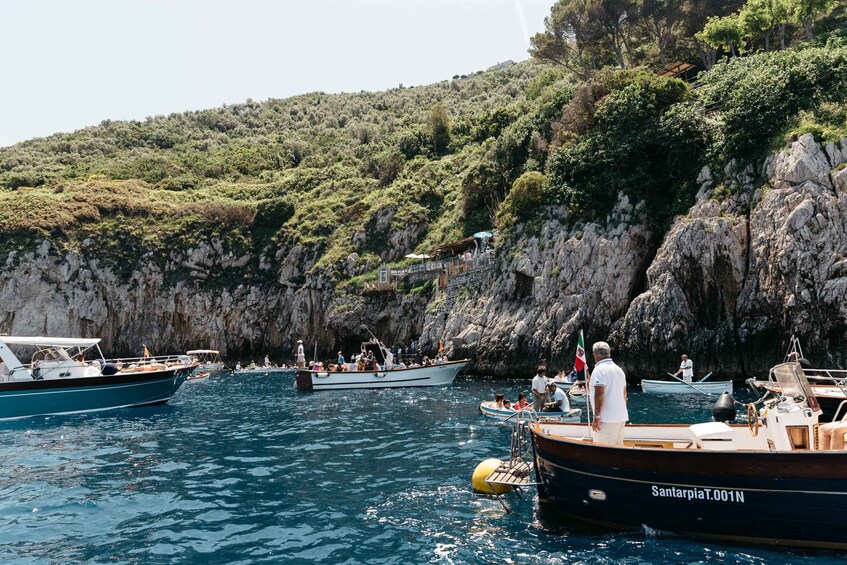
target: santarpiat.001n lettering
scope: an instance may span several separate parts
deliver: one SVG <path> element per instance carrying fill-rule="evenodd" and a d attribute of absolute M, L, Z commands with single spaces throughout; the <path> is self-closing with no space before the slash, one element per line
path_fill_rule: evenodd
<path fill-rule="evenodd" d="M 721 502 L 745 503 L 745 494 L 743 491 L 728 489 L 717 489 L 692 487 L 688 488 L 672 487 L 660 487 L 653 484 L 651 491 L 654 497 L 683 499 L 686 500 L 700 500 Z"/>

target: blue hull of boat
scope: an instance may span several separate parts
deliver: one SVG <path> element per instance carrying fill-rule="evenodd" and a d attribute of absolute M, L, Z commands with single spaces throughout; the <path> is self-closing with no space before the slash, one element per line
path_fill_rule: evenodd
<path fill-rule="evenodd" d="M 74 379 L 31 381 L 0 384 L 0 420 L 11 420 L 44 415 L 70 414 L 158 404 L 167 402 L 185 381 L 193 368 L 183 368 L 149 372 Z"/>

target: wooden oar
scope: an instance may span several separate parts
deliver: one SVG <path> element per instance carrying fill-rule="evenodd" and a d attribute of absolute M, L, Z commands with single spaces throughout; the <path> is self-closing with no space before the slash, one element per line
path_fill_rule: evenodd
<path fill-rule="evenodd" d="M 709 377 L 714 373 L 710 372 L 709 373 L 698 381 L 698 382 L 702 382 L 709 378 Z"/>
<path fill-rule="evenodd" d="M 698 392 L 707 396 L 715 396 L 715 394 L 704 391 L 678 377 L 668 372 L 667 374 L 676 380 L 688 386 Z"/>

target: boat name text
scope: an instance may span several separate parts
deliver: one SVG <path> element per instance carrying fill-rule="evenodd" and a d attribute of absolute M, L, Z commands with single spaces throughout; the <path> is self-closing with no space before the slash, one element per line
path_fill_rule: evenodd
<path fill-rule="evenodd" d="M 652 487 L 652 493 L 653 497 L 674 498 L 688 500 L 700 500 L 722 502 L 745 503 L 745 492 L 727 489 L 693 488 L 661 487 L 654 485 Z"/>

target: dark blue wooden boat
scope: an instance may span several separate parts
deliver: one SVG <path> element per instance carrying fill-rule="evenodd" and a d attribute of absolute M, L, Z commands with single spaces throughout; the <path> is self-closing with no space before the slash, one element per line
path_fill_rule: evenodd
<path fill-rule="evenodd" d="M 616 446 L 594 443 L 587 425 L 575 424 L 538 423 L 530 428 L 540 503 L 546 516 L 555 515 L 609 529 L 649 529 L 720 540 L 762 544 L 847 549 L 847 452 L 820 451 L 818 419 L 822 411 L 798 363 L 786 363 L 774 369 L 781 386 L 781 395 L 766 399 L 760 411 L 751 408 L 749 425 L 731 426 L 718 422 L 690 425 L 635 425 L 626 427 L 624 446 Z"/>

